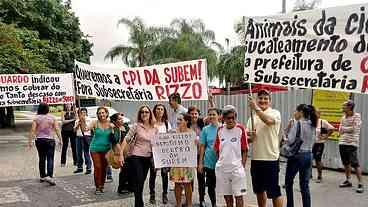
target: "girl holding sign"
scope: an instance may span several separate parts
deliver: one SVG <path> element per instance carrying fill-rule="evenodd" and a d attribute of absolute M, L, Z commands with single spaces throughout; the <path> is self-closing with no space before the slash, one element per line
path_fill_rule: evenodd
<path fill-rule="evenodd" d="M 195 168 L 183 167 L 175 167 L 171 169 L 170 174 L 170 180 L 175 183 L 175 191 L 176 203 L 176 207 L 181 207 L 181 204 L 182 186 L 184 186 L 186 199 L 186 206 L 191 207 L 192 207 L 192 184 L 194 177 L 195 171 L 194 173 Z M 177 118 L 177 127 L 176 132 L 178 133 L 195 132 L 190 128 L 191 126 L 191 116 L 188 114 L 180 114 Z"/>
<path fill-rule="evenodd" d="M 162 104 L 158 104 L 154 106 L 153 110 L 154 116 L 156 121 L 155 126 L 158 130 L 159 133 L 168 133 L 170 129 L 171 131 L 171 126 L 169 122 L 168 121 L 168 115 L 166 107 Z M 150 201 L 151 205 L 156 203 L 155 198 L 155 184 L 157 173 L 157 169 L 155 169 L 154 165 L 151 165 L 150 170 L 149 184 L 150 192 Z M 168 190 L 168 173 L 170 169 L 171 168 L 162 168 L 161 171 L 162 185 L 163 189 L 162 196 L 162 200 L 163 204 L 167 204 L 168 200 L 167 196 Z"/>
<path fill-rule="evenodd" d="M 196 134 L 196 138 L 195 142 L 198 147 L 197 148 L 198 155 L 197 156 L 198 163 L 199 161 L 200 154 L 199 153 L 199 138 L 201 133 L 204 126 L 205 125 L 203 120 L 200 116 L 200 110 L 195 106 L 190 106 L 188 109 L 188 113 L 190 114 L 191 118 L 191 128 Z M 199 206 L 202 207 L 204 206 L 205 186 L 205 178 L 203 173 L 198 170 L 197 171 L 197 180 L 198 184 L 199 200 L 200 203 Z M 192 182 L 192 186 L 194 186 L 194 182 Z"/>

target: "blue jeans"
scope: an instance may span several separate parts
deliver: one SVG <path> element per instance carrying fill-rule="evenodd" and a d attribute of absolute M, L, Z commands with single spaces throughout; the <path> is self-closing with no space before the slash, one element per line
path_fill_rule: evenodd
<path fill-rule="evenodd" d="M 312 152 L 301 152 L 293 158 L 288 159 L 287 164 L 285 179 L 285 187 L 287 199 L 287 207 L 294 207 L 293 192 L 293 185 L 295 176 L 299 172 L 300 189 L 301 191 L 303 207 L 311 207 L 311 199 L 309 185 L 310 176 L 312 164 Z"/>
<path fill-rule="evenodd" d="M 106 169 L 106 176 L 108 177 L 112 177 L 112 168 L 109 164 Z"/>
<path fill-rule="evenodd" d="M 47 176 L 52 177 L 53 177 L 54 161 L 55 144 L 55 140 L 51 139 L 42 138 L 38 138 L 35 140 L 35 144 L 38 152 L 39 158 L 39 169 L 40 177 L 43 178 Z"/>
<path fill-rule="evenodd" d="M 89 150 L 90 146 L 90 142 L 91 138 L 90 136 L 79 136 L 76 138 L 77 164 L 77 168 L 79 169 L 83 169 L 83 162 L 85 160 L 86 169 L 89 170 L 91 170 L 91 166 L 92 164 Z M 83 161 L 83 156 L 84 156 L 84 160 Z"/>

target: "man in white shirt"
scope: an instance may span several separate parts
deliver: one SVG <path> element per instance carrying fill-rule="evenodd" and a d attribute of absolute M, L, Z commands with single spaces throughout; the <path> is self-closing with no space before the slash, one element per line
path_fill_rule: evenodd
<path fill-rule="evenodd" d="M 341 136 L 339 140 L 339 148 L 341 159 L 345 169 L 346 180 L 338 186 L 341 187 L 352 187 L 351 178 L 351 166 L 355 169 L 358 181 L 358 186 L 356 190 L 357 193 L 363 193 L 364 191 L 362 180 L 362 172 L 360 167 L 357 153 L 359 145 L 360 134 L 361 126 L 361 117 L 359 113 L 355 113 L 354 110 L 355 105 L 353 101 L 349 100 L 343 104 L 342 109 L 345 115 L 341 119 L 339 130 Z"/>
<path fill-rule="evenodd" d="M 188 109 L 182 106 L 181 103 L 181 98 L 179 93 L 173 93 L 168 97 L 169 99 L 169 106 L 174 110 L 170 112 L 169 118 L 169 122 L 173 130 L 177 128 L 177 117 L 180 113 L 181 114 L 187 113 Z"/>
<path fill-rule="evenodd" d="M 283 200 L 281 194 L 281 189 L 279 185 L 279 134 L 281 122 L 281 116 L 279 111 L 271 108 L 271 93 L 267 90 L 261 89 L 257 95 L 257 102 L 250 96 L 248 101 L 251 109 L 255 112 L 254 121 L 254 125 L 252 128 L 252 121 L 248 120 L 247 128 L 253 130 L 250 134 L 251 138 L 250 140 L 253 144 L 253 151 L 251 165 L 251 172 L 253 191 L 257 195 L 258 207 L 266 207 L 267 202 L 267 198 L 272 199 L 274 207 L 282 207 Z"/>
<path fill-rule="evenodd" d="M 246 183 L 245 166 L 247 158 L 248 145 L 247 140 L 247 135 L 245 127 L 238 123 L 236 120 L 237 115 L 234 107 L 230 105 L 224 107 L 223 114 L 225 125 L 220 127 L 217 132 L 217 136 L 215 141 L 214 148 L 218 158 L 215 169 L 216 177 L 216 185 L 219 186 L 216 190 L 218 194 L 223 195 L 225 199 L 227 207 L 233 207 L 233 201 L 235 196 L 236 203 L 236 207 L 243 207 L 244 205 L 243 197 L 246 193 Z"/>

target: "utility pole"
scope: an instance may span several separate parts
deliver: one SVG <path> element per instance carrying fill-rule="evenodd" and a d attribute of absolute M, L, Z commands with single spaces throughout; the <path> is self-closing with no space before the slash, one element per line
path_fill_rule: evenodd
<path fill-rule="evenodd" d="M 282 0 L 282 13 L 286 13 L 286 0 Z"/>

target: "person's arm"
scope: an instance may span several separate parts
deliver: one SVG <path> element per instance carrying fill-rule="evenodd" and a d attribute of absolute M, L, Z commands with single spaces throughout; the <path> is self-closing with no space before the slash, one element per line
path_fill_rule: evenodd
<path fill-rule="evenodd" d="M 202 130 L 200 137 L 199 146 L 199 156 L 198 171 L 201 173 L 203 173 L 203 163 L 205 150 L 206 144 L 205 146 L 206 142 L 206 135 L 205 130 Z"/>
<path fill-rule="evenodd" d="M 270 126 L 276 124 L 276 122 L 275 118 L 264 113 L 256 103 L 254 99 L 252 97 L 248 97 L 248 100 L 250 108 L 255 111 L 256 115 L 267 125 Z"/>
<path fill-rule="evenodd" d="M 215 106 L 214 98 L 212 94 L 213 93 L 209 93 L 208 100 L 208 108 L 214 108 Z"/>
<path fill-rule="evenodd" d="M 320 134 L 320 139 L 328 139 L 328 137 L 330 137 L 332 133 L 336 130 L 334 126 L 331 125 L 328 121 L 324 120 L 322 120 L 322 125 L 325 125 L 321 127 L 326 128 L 327 128 L 327 134 Z"/>
<path fill-rule="evenodd" d="M 355 130 L 361 127 L 361 119 L 360 115 L 355 114 L 353 118 L 353 125 L 351 126 L 344 126 L 340 125 L 340 130 L 344 133 L 350 133 L 348 134 L 354 133 Z"/>
<path fill-rule="evenodd" d="M 214 145 L 214 150 L 216 153 L 216 157 L 218 161 L 219 158 L 220 145 L 219 132 L 219 128 L 217 131 L 217 134 Z"/>
<path fill-rule="evenodd" d="M 35 120 L 33 120 L 31 128 L 29 135 L 28 142 L 28 147 L 31 148 L 32 148 L 32 143 L 35 136 L 35 135 L 37 124 Z"/>
<path fill-rule="evenodd" d="M 61 116 L 61 118 L 62 124 L 66 124 L 72 122 L 74 122 L 76 119 L 65 120 L 65 115 L 64 117 L 65 113 L 66 112 L 62 111 Z"/>
<path fill-rule="evenodd" d="M 62 138 L 59 128 L 58 124 L 56 119 L 54 119 L 54 123 L 53 124 L 54 130 L 59 140 L 59 143 L 62 144 Z"/>
<path fill-rule="evenodd" d="M 78 120 L 80 119 L 76 120 L 75 124 L 73 130 L 74 128 L 74 132 L 76 132 L 78 129 L 80 125 L 80 120 Z"/>
<path fill-rule="evenodd" d="M 247 139 L 249 140 L 246 140 L 250 143 L 253 143 L 256 137 L 256 133 L 255 128 L 252 132 L 252 130 L 248 130 L 247 133 Z M 247 128 L 249 129 L 253 128 L 250 126 L 252 125 L 251 120 L 250 118 L 247 123 Z M 254 126 L 253 127 L 254 129 Z"/>
<path fill-rule="evenodd" d="M 247 130 L 243 127 L 242 127 L 241 144 L 242 160 L 243 167 L 245 168 L 247 159 L 248 151 L 248 145 Z"/>

